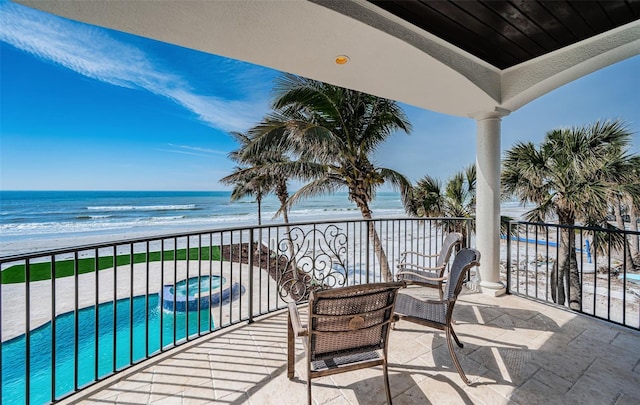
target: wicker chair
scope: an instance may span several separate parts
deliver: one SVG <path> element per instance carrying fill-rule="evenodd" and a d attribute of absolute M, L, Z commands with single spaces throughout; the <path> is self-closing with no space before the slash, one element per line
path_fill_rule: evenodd
<path fill-rule="evenodd" d="M 462 249 L 457 254 L 451 266 L 449 274 L 449 280 L 445 288 L 445 298 L 441 300 L 428 300 L 404 293 L 398 294 L 397 302 L 395 308 L 395 320 L 401 319 L 445 331 L 448 348 L 454 364 L 461 378 L 468 385 L 472 384 L 466 376 L 455 354 L 451 340 L 451 336 L 460 348 L 464 347 L 452 328 L 452 315 L 454 306 L 468 272 L 473 267 L 479 265 L 480 253 L 474 249 Z"/>
<path fill-rule="evenodd" d="M 400 256 L 400 261 L 397 266 L 398 270 L 396 273 L 397 280 L 426 287 L 437 288 L 441 301 L 443 298 L 443 285 L 447 278 L 445 272 L 454 248 L 462 245 L 463 235 L 457 232 L 453 232 L 447 234 L 444 240 L 439 254 L 428 255 L 413 251 L 409 251 L 403 252 Z M 436 263 L 435 267 L 428 267 L 415 263 L 418 262 L 424 263 L 427 259 L 437 257 Z"/>
<path fill-rule="evenodd" d="M 382 365 L 388 404 L 392 404 L 388 378 L 387 363 L 387 347 L 391 322 L 398 289 L 406 285 L 402 282 L 366 284 L 312 292 L 308 304 L 309 312 L 308 327 L 301 324 L 297 306 L 293 303 L 289 303 L 288 332 L 288 351 L 287 374 L 289 379 L 294 379 L 295 363 L 295 338 L 301 336 L 306 353 L 308 401 L 311 405 L 311 379 L 319 377 L 375 366 Z"/>

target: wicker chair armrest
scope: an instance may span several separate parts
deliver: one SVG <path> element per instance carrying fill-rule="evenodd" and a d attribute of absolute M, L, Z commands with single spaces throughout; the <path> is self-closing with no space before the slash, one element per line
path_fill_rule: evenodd
<path fill-rule="evenodd" d="M 446 266 L 444 265 L 432 267 L 425 266 L 421 266 L 416 264 L 410 263 L 400 263 L 396 265 L 398 269 L 413 269 L 427 271 L 439 271 L 443 270 Z"/>
<path fill-rule="evenodd" d="M 445 299 L 441 300 L 433 299 L 426 299 L 428 300 L 423 300 L 424 303 L 434 305 L 440 305 L 451 304 L 452 302 L 451 303 L 452 300 Z"/>
<path fill-rule="evenodd" d="M 298 337 L 307 336 L 308 332 L 307 328 L 301 323 L 297 306 L 294 302 L 290 302 L 288 306 L 289 313 L 292 326 L 295 336 Z"/>
<path fill-rule="evenodd" d="M 426 254 L 414 251 L 406 251 L 400 254 L 400 256 L 401 260 L 405 260 L 408 256 L 415 256 L 427 258 L 436 257 L 440 255 L 438 254 Z"/>
<path fill-rule="evenodd" d="M 409 275 L 411 275 L 424 280 L 426 281 L 441 282 L 447 280 L 446 276 L 434 278 L 435 277 L 428 277 L 418 273 L 410 271 L 401 271 L 396 273 L 396 276 Z M 409 284 L 412 282 L 408 281 L 407 283 Z"/>
<path fill-rule="evenodd" d="M 427 304 L 436 305 L 440 305 L 453 304 L 455 301 L 455 299 L 441 299 L 443 300 L 432 298 L 424 299 L 420 298 L 419 300 L 424 303 Z M 417 299 L 419 298 L 414 298 Z"/>

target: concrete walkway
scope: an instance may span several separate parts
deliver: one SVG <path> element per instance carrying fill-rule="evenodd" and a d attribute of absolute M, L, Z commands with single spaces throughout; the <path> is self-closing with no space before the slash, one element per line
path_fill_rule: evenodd
<path fill-rule="evenodd" d="M 474 385 L 466 387 L 453 367 L 442 332 L 401 321 L 391 333 L 390 350 L 390 382 L 394 404 L 640 404 L 640 332 L 608 324 L 601 321 L 513 296 L 494 298 L 466 291 L 461 296 L 454 312 L 457 334 L 465 346 L 457 351 L 462 366 Z M 279 312 L 262 318 L 252 324 L 242 324 L 199 339 L 137 366 L 67 399 L 62 403 L 104 404 L 306 404 L 305 370 L 301 343 L 297 347 L 296 377 L 292 382 L 286 378 L 286 313 Z M 383 404 L 385 400 L 382 372 L 379 367 L 315 379 L 313 383 L 313 399 L 320 404 Z"/>

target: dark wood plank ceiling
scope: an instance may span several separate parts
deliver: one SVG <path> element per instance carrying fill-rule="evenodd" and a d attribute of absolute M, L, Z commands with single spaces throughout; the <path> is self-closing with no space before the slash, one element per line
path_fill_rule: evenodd
<path fill-rule="evenodd" d="M 463 1 L 441 0 L 367 0 L 375 5 L 501 69 L 505 69 L 631 22 L 640 19 L 640 0 L 612 1 L 539 1 L 523 0 L 501 1 L 487 1 L 467 0 Z"/>

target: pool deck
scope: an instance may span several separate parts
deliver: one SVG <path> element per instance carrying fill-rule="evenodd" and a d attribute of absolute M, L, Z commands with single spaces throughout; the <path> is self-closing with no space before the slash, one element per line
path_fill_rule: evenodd
<path fill-rule="evenodd" d="M 463 368 L 473 384 L 466 387 L 453 367 L 442 332 L 403 321 L 391 333 L 389 352 L 391 393 L 395 404 L 640 404 L 640 332 L 514 296 L 491 297 L 465 289 L 454 311 L 455 329 L 465 348 L 456 349 Z M 281 311 L 255 319 L 254 323 L 242 323 L 200 338 L 118 374 L 63 401 L 68 404 L 306 404 L 305 371 L 302 346 L 298 341 L 296 353 L 296 378 L 291 381 L 286 378 L 286 313 Z M 317 404 L 381 404 L 385 402 L 381 368 L 377 367 L 316 379 L 313 383 L 313 398 Z"/>

